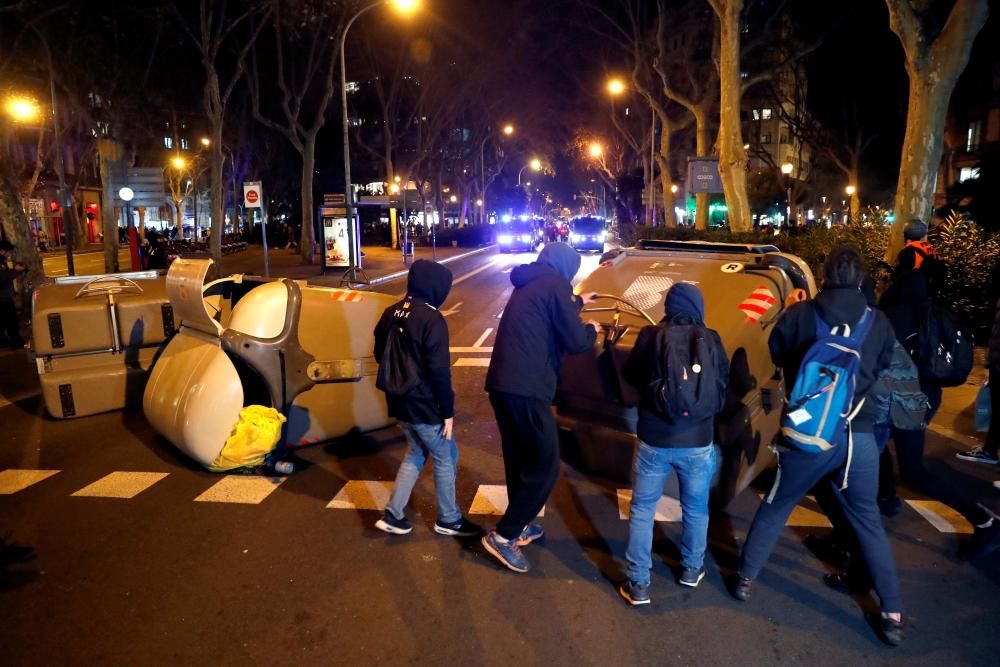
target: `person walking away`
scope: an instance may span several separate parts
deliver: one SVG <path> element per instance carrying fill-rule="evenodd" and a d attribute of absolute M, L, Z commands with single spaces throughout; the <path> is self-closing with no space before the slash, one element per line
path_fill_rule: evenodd
<path fill-rule="evenodd" d="M 860 288 L 866 274 L 858 251 L 842 246 L 831 253 L 823 269 L 823 288 L 814 300 L 795 304 L 783 313 L 768 340 L 772 359 L 783 371 L 790 400 L 797 404 L 786 408 L 777 445 L 778 469 L 771 491 L 758 508 L 746 540 L 732 593 L 738 600 L 749 600 L 753 583 L 766 563 L 790 513 L 809 490 L 820 481 L 836 485 L 838 500 L 856 535 L 862 555 L 880 601 L 881 611 L 876 624 L 881 639 L 891 645 L 899 645 L 905 636 L 898 579 L 889 541 L 881 523 L 877 503 L 878 451 L 872 432 L 878 409 L 866 400 L 878 374 L 890 365 L 895 337 L 890 323 L 882 313 L 869 307 Z M 827 394 L 839 397 L 845 419 L 824 419 L 807 411 L 814 399 L 824 400 Z M 829 360 L 841 365 L 843 379 L 825 380 L 834 369 L 822 363 L 822 354 L 844 353 Z M 819 426 L 812 448 L 806 444 L 805 428 Z"/>
<path fill-rule="evenodd" d="M 585 324 L 580 320 L 580 310 L 594 295 L 582 299 L 574 294 L 571 282 L 582 264 L 578 253 L 566 243 L 550 243 L 543 248 L 535 262 L 515 268 L 510 274 L 514 289 L 501 319 L 485 384 L 500 432 L 509 505 L 494 530 L 482 539 L 484 548 L 510 570 L 523 573 L 531 568 L 520 548 L 544 536 L 542 527 L 532 521 L 542 509 L 553 488 L 559 472 L 559 435 L 551 407 L 554 399 L 563 355 L 581 353 L 593 348 L 600 325 L 592 321 Z"/>
<path fill-rule="evenodd" d="M 623 375 L 640 393 L 637 429 L 638 451 L 634 461 L 632 498 L 630 507 L 628 547 L 626 552 L 627 580 L 619 587 L 619 593 L 631 605 L 648 604 L 654 515 L 667 478 L 674 470 L 678 476 L 682 515 L 681 567 L 678 577 L 679 584 L 695 588 L 705 576 L 704 558 L 707 546 L 710 484 L 718 465 L 718 453 L 714 444 L 714 419 L 724 407 L 729 376 L 729 362 L 719 334 L 704 324 L 704 297 L 698 287 L 689 283 L 677 283 L 668 290 L 665 302 L 665 316 L 658 325 L 643 327 L 623 368 Z"/>
<path fill-rule="evenodd" d="M 904 247 L 897 256 L 893 274 L 898 275 L 917 270 L 924 272 L 933 293 L 939 292 L 944 286 L 946 274 L 945 264 L 938 258 L 934 249 L 928 240 L 928 224 L 919 219 L 913 218 L 904 226 L 903 233 L 905 243 Z"/>
<path fill-rule="evenodd" d="M 998 464 L 998 450 L 1000 450 L 1000 297 L 996 304 L 995 318 L 989 341 L 986 362 L 988 373 L 991 404 L 991 414 L 988 432 L 984 446 L 974 448 L 966 452 L 957 453 L 956 457 L 962 460 L 978 463 L 993 465 Z"/>
<path fill-rule="evenodd" d="M 398 471 L 388 505 L 374 527 L 387 533 L 401 535 L 411 533 L 412 527 L 404 512 L 418 477 L 429 458 L 433 463 L 438 513 L 433 530 L 440 535 L 466 537 L 481 534 L 480 527 L 463 517 L 456 501 L 455 483 L 458 452 L 454 434 L 454 393 L 451 381 L 448 325 L 438 309 L 447 297 L 452 285 L 452 274 L 447 267 L 428 260 L 416 260 L 409 270 L 407 293 L 403 299 L 385 310 L 374 331 L 374 355 L 380 366 L 376 384 L 386 395 L 389 416 L 397 419 L 409 446 Z"/>
<path fill-rule="evenodd" d="M 4 240 L 0 242 L 0 345 L 7 345 L 12 351 L 24 347 L 24 341 L 20 333 L 20 327 L 16 309 L 14 281 L 23 275 L 25 267 L 21 264 L 13 261 L 14 246 L 9 242 Z"/>

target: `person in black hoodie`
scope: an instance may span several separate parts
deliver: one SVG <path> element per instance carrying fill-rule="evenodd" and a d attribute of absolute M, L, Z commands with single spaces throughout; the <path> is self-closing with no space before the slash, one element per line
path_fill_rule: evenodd
<path fill-rule="evenodd" d="M 374 352 L 376 360 L 382 364 L 391 327 L 402 327 L 419 367 L 420 382 L 404 396 L 386 393 L 389 416 L 399 421 L 408 443 L 408 448 L 397 474 L 390 500 L 376 527 L 390 534 L 407 534 L 413 529 L 405 514 L 405 509 L 418 476 L 429 458 L 433 461 L 438 515 L 434 527 L 436 533 L 449 536 L 473 536 L 481 533 L 481 528 L 463 517 L 456 501 L 455 482 L 458 453 L 453 433 L 455 397 L 451 381 L 448 325 L 438 309 L 448 296 L 452 282 L 452 274 L 447 267 L 428 260 L 416 260 L 410 268 L 407 293 L 404 299 L 385 310 L 374 331 Z"/>
<path fill-rule="evenodd" d="M 752 584 L 766 563 L 790 513 L 806 493 L 818 482 L 836 485 L 838 500 L 853 529 L 881 605 L 877 628 L 882 639 L 893 646 L 903 642 L 904 631 L 898 579 L 890 545 L 882 524 L 876 499 L 878 480 L 878 451 L 872 431 L 878 412 L 876 402 L 866 400 L 878 374 L 890 365 L 895 337 L 892 326 L 884 314 L 869 308 L 860 287 L 866 275 L 860 255 L 854 248 L 842 247 L 832 252 L 824 267 L 823 288 L 815 300 L 799 303 L 788 308 L 776 324 L 768 341 L 773 361 L 782 369 L 788 391 L 793 385 L 803 358 L 818 336 L 816 317 L 831 328 L 847 324 L 854 328 L 864 315 L 875 318 L 860 348 L 860 365 L 855 381 L 855 406 L 865 401 L 836 446 L 824 452 L 814 453 L 784 446 L 780 438 L 777 443 L 778 470 L 773 487 L 758 509 L 747 537 L 733 589 L 734 598 L 745 601 L 751 596 Z"/>
<path fill-rule="evenodd" d="M 923 494 L 949 505 L 963 515 L 976 528 L 970 546 L 974 551 L 979 544 L 989 541 L 1000 528 L 994 526 L 994 518 L 963 491 L 928 470 L 924 463 L 925 430 L 901 430 L 893 428 L 890 433 L 895 446 L 901 478 L 909 485 Z M 880 306 L 892 323 L 897 338 L 908 350 L 913 348 L 912 338 L 919 335 L 919 308 L 931 299 L 931 279 L 921 270 L 913 270 L 897 275 L 881 299 Z M 887 447 L 881 457 L 879 504 L 887 514 L 896 514 L 901 504 L 896 492 L 892 457 Z M 942 386 L 922 376 L 920 381 L 922 391 L 928 398 L 929 406 L 925 422 L 930 423 L 942 403 Z"/>
<path fill-rule="evenodd" d="M 593 347 L 600 325 L 595 322 L 583 323 L 578 316 L 585 300 L 573 294 L 571 282 L 581 263 L 578 253 L 566 243 L 549 243 L 541 251 L 536 262 L 515 268 L 510 275 L 515 288 L 501 318 L 485 385 L 500 429 L 509 504 L 495 530 L 483 538 L 484 547 L 504 565 L 515 572 L 527 572 L 531 566 L 519 548 L 541 538 L 544 530 L 537 524 L 529 524 L 542 509 L 556 481 L 560 466 L 558 431 L 551 408 L 563 355 L 581 353 Z"/>
<path fill-rule="evenodd" d="M 681 570 L 677 579 L 682 586 L 696 587 L 705 575 L 704 558 L 707 545 L 710 485 L 718 464 L 718 455 L 714 443 L 714 414 L 689 422 L 677 421 L 658 409 L 651 385 L 658 379 L 663 362 L 660 358 L 664 351 L 658 343 L 661 330 L 674 326 L 693 325 L 704 326 L 704 297 L 696 285 L 681 282 L 671 287 L 665 299 L 665 316 L 658 326 L 648 326 L 641 329 L 631 354 L 622 369 L 624 378 L 640 391 L 637 428 L 638 450 L 634 461 L 633 492 L 630 508 L 627 560 L 627 581 L 618 589 L 623 598 L 632 605 L 648 604 L 654 515 L 666 481 L 672 470 L 676 470 L 679 480 L 683 525 L 681 548 Z M 716 363 L 714 371 L 701 376 L 718 378 L 721 386 L 710 388 L 724 395 L 729 376 L 729 362 L 719 334 L 706 328 L 708 342 Z"/>

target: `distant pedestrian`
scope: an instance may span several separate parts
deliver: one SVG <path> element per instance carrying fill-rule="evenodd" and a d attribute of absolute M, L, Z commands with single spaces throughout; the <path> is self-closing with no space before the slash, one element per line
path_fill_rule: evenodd
<path fill-rule="evenodd" d="M 931 292 L 937 294 L 944 286 L 946 274 L 946 268 L 942 260 L 938 258 L 935 250 L 928 240 L 928 224 L 917 218 L 911 220 L 904 226 L 903 233 L 905 245 L 898 255 L 894 269 L 894 274 L 904 274 L 909 271 L 918 270 L 922 271 L 926 274 Z"/>
<path fill-rule="evenodd" d="M 14 246 L 8 241 L 0 240 L 0 345 L 8 347 L 13 350 L 24 346 L 24 341 L 20 333 L 20 328 L 16 308 L 14 281 L 23 275 L 25 268 L 22 264 L 13 261 Z"/>
<path fill-rule="evenodd" d="M 386 309 L 375 329 L 374 353 L 380 365 L 378 385 L 386 394 L 389 416 L 398 420 L 409 446 L 397 474 L 388 505 L 375 526 L 384 532 L 401 535 L 411 533 L 412 527 L 404 512 L 418 477 L 429 458 L 433 463 L 438 511 L 434 527 L 435 533 L 451 536 L 474 536 L 481 533 L 481 528 L 463 517 L 456 500 L 455 485 L 458 451 L 454 436 L 454 396 L 450 370 L 451 363 L 447 322 L 438 310 L 451 289 L 452 275 L 448 267 L 426 260 L 418 260 L 410 267 L 407 292 L 404 299 Z"/>
<path fill-rule="evenodd" d="M 861 553 L 881 603 L 878 631 L 884 641 L 895 646 L 903 641 L 904 629 L 898 579 L 889 541 L 882 526 L 876 499 L 878 480 L 878 451 L 872 430 L 879 411 L 875 401 L 866 401 L 878 375 L 891 364 L 895 336 L 891 324 L 883 314 L 869 307 L 861 288 L 866 275 L 858 251 L 845 247 L 832 252 L 824 267 L 823 288 L 814 300 L 793 305 L 782 314 L 768 340 L 773 362 L 782 369 L 788 390 L 806 393 L 802 405 L 826 395 L 831 402 L 846 386 L 853 392 L 841 394 L 847 423 L 810 414 L 805 408 L 786 410 L 782 423 L 844 425 L 832 434 L 828 447 L 806 447 L 801 433 L 785 426 L 777 444 L 778 472 L 771 491 L 758 508 L 744 546 L 732 594 L 741 601 L 750 599 L 753 582 L 765 565 L 790 513 L 803 497 L 816 483 L 835 484 L 837 497 L 857 537 Z M 805 358 L 820 359 L 814 343 L 821 339 L 838 342 L 829 353 L 852 346 L 855 352 L 841 358 L 855 358 L 856 370 L 852 377 L 839 378 L 817 362 L 803 365 Z M 825 382 L 816 393 L 807 393 L 813 385 L 811 381 Z"/>
<path fill-rule="evenodd" d="M 705 575 L 704 559 L 707 545 L 710 485 L 719 462 L 714 440 L 714 418 L 724 407 L 729 375 L 729 362 L 719 334 L 704 325 L 704 297 L 696 285 L 678 282 L 667 292 L 664 317 L 658 325 L 643 328 L 623 369 L 624 378 L 638 389 L 641 398 L 638 413 L 638 451 L 635 458 L 627 553 L 627 580 L 618 591 L 632 605 L 648 604 L 654 517 L 666 480 L 673 470 L 678 475 L 682 513 L 681 569 L 677 578 L 681 585 L 696 588 Z"/>
<path fill-rule="evenodd" d="M 960 459 L 978 463 L 993 465 L 998 464 L 998 450 L 1000 450 L 1000 298 L 996 304 L 995 318 L 988 344 L 988 349 L 986 362 L 988 373 L 991 403 L 991 414 L 989 428 L 984 446 L 974 448 L 966 452 L 961 452 L 955 455 Z"/>
<path fill-rule="evenodd" d="M 544 529 L 533 521 L 544 506 L 555 484 L 560 467 L 558 430 L 552 410 L 563 355 L 581 353 L 593 348 L 600 325 L 592 321 L 584 324 L 579 317 L 585 300 L 574 294 L 571 282 L 580 267 L 581 259 L 574 249 L 563 243 L 550 243 L 543 248 L 535 262 L 515 268 L 511 273 L 511 281 L 515 288 L 501 318 L 486 381 L 486 386 L 500 431 L 509 504 L 496 529 L 483 538 L 484 547 L 504 565 L 515 572 L 527 572 L 531 566 L 519 548 L 542 537 Z"/>

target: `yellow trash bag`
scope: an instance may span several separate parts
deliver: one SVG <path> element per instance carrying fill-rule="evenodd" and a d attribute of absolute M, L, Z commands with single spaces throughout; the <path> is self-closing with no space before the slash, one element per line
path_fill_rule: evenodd
<path fill-rule="evenodd" d="M 224 472 L 238 468 L 260 466 L 267 455 L 275 448 L 281 436 L 282 425 L 287 419 L 274 408 L 257 405 L 251 405 L 241 410 L 239 419 L 220 454 L 208 468 L 212 472 Z"/>

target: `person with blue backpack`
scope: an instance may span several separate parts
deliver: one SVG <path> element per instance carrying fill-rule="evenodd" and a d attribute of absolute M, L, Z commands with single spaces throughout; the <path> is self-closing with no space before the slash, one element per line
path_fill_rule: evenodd
<path fill-rule="evenodd" d="M 768 340 L 772 358 L 784 375 L 788 396 L 781 420 L 781 433 L 775 446 L 779 464 L 773 486 L 758 509 L 746 539 L 732 592 L 739 601 L 750 599 L 753 583 L 764 567 L 791 512 L 811 488 L 820 483 L 835 485 L 837 499 L 853 530 L 882 609 L 874 623 L 881 639 L 892 646 L 899 645 L 905 637 L 898 577 L 889 541 L 882 525 L 877 501 L 879 453 L 872 430 L 879 411 L 875 401 L 867 400 L 879 374 L 891 365 L 895 335 L 891 324 L 882 312 L 869 307 L 861 288 L 866 274 L 860 254 L 854 248 L 842 247 L 830 253 L 823 270 L 823 288 L 814 300 L 795 304 L 782 314 Z"/>
<path fill-rule="evenodd" d="M 632 606 L 649 604 L 652 536 L 656 506 L 662 495 L 665 481 L 673 470 L 678 474 L 682 515 L 681 566 L 677 581 L 684 586 L 696 588 L 705 575 L 704 559 L 707 546 L 710 485 L 718 464 L 718 453 L 714 444 L 714 419 L 724 408 L 729 375 L 729 361 L 719 334 L 704 324 L 704 298 L 698 287 L 689 283 L 677 283 L 668 290 L 665 302 L 665 316 L 658 325 L 643 328 L 622 371 L 626 380 L 638 389 L 640 397 L 637 426 L 638 450 L 635 457 L 627 553 L 627 579 L 619 588 L 620 595 Z"/>

